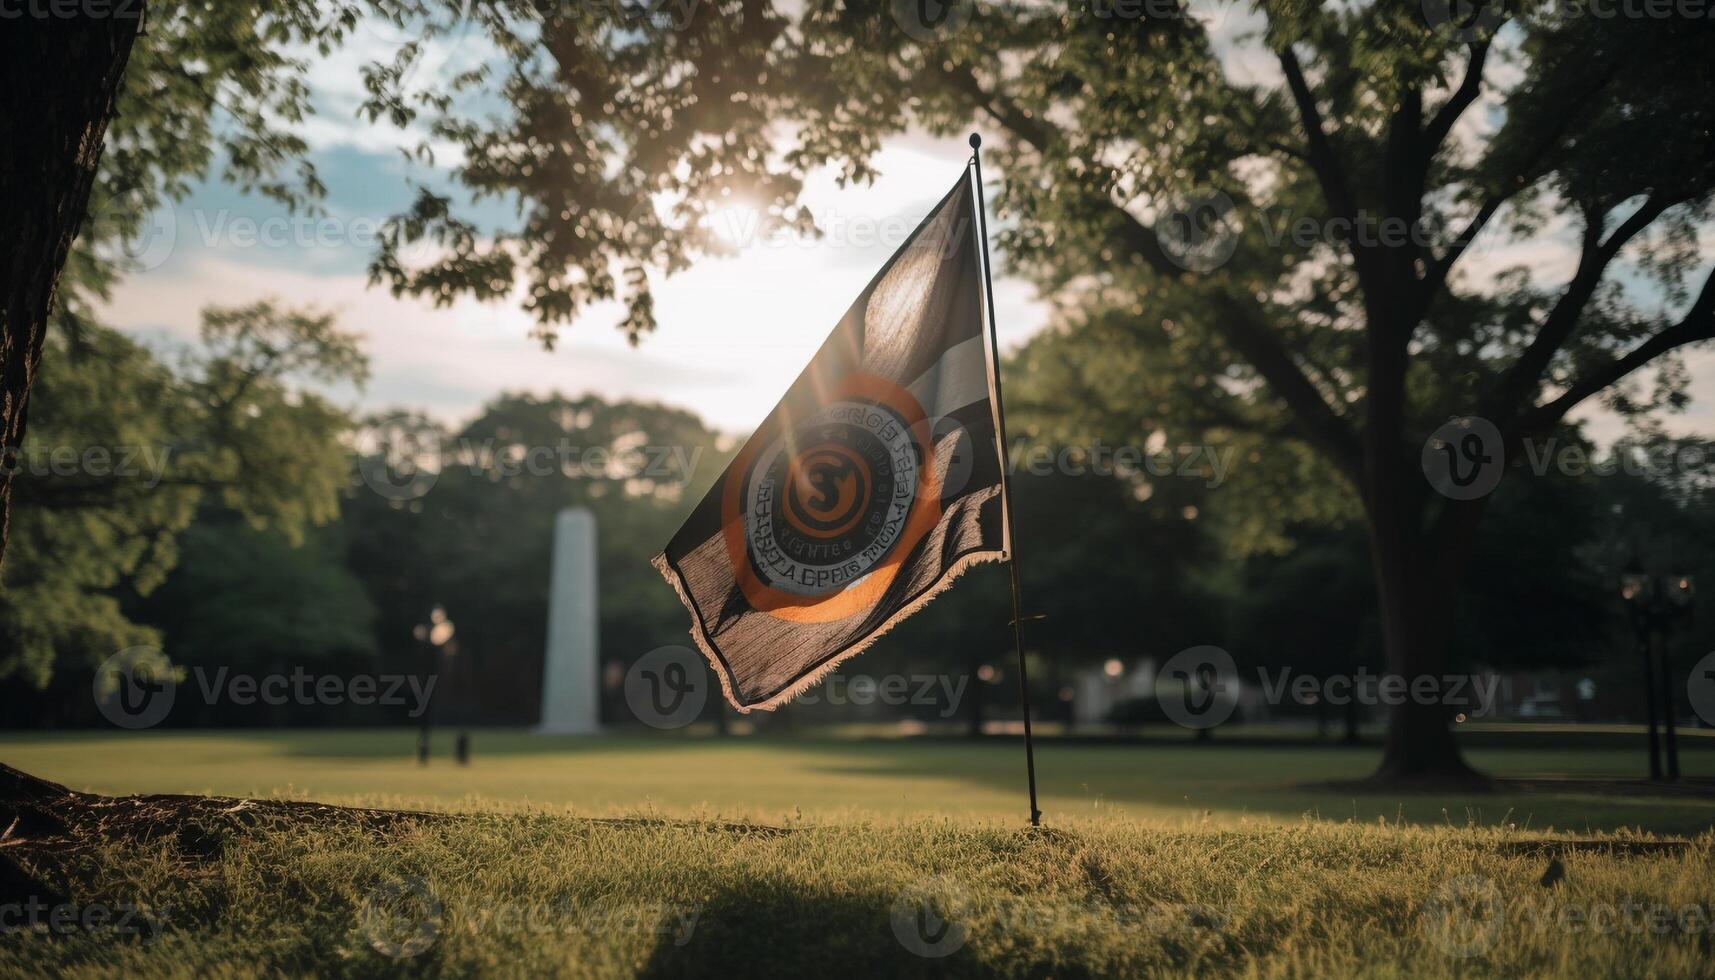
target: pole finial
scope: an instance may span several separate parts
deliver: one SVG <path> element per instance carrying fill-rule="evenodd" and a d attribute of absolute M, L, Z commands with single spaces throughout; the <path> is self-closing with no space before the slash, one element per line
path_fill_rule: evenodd
<path fill-rule="evenodd" d="M 982 141 L 980 135 L 974 132 L 970 134 L 968 142 L 972 149 L 975 150 L 979 149 Z"/>

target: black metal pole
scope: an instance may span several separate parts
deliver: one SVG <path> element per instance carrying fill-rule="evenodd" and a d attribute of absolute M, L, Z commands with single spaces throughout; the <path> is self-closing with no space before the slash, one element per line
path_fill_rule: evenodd
<path fill-rule="evenodd" d="M 1668 780 L 1678 780 L 1680 773 L 1677 746 L 1674 699 L 1674 685 L 1669 668 L 1669 648 L 1667 630 L 1664 626 L 1659 643 L 1655 644 L 1657 677 L 1660 687 L 1660 700 L 1662 712 L 1662 734 L 1664 750 L 1666 776 Z"/>
<path fill-rule="evenodd" d="M 1663 777 L 1661 753 L 1658 736 L 1657 688 L 1652 639 L 1653 631 L 1647 621 L 1642 629 L 1640 639 L 1645 671 L 1645 687 L 1649 749 L 1650 780 L 1661 781 Z"/>
<path fill-rule="evenodd" d="M 1023 617 L 1017 539 L 1011 503 L 1007 453 L 1008 449 L 1000 376 L 998 339 L 996 330 L 992 281 L 986 231 L 986 209 L 980 163 L 980 134 L 972 133 L 969 138 L 976 191 L 978 227 L 982 245 L 982 265 L 991 353 L 991 374 L 994 390 L 1003 514 L 1008 542 L 1008 565 L 1010 574 L 1015 644 L 1018 664 L 1020 700 L 1023 717 L 1030 804 L 1030 822 L 1033 827 L 1040 825 L 1041 812 L 1038 807 L 1034 758 L 1034 750 L 1025 648 L 1022 631 Z"/>

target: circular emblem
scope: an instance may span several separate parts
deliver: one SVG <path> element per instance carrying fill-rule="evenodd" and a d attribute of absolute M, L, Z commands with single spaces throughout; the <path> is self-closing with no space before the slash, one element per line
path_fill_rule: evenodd
<path fill-rule="evenodd" d="M 1497 427 L 1485 418 L 1472 416 L 1451 419 L 1440 426 L 1426 439 L 1420 458 L 1422 470 L 1436 491 L 1454 500 L 1469 500 L 1484 496 L 1495 489 L 1503 475 L 1505 459 L 1503 440 Z"/>
<path fill-rule="evenodd" d="M 1491 879 L 1480 875 L 1470 874 L 1453 878 L 1443 883 L 1418 912 L 1419 929 L 1432 944 L 1451 956 L 1462 959 L 1487 953 L 1500 938 L 1505 922 L 1505 903 L 1501 891 Z"/>
<path fill-rule="evenodd" d="M 1495 0 L 1422 0 L 1421 8 L 1428 26 L 1453 42 L 1460 43 L 1491 38 L 1507 18 L 1506 3 Z"/>
<path fill-rule="evenodd" d="M 443 907 L 423 879 L 413 875 L 385 880 L 369 891 L 357 913 L 359 931 L 376 952 L 393 959 L 410 959 L 432 947 L 441 931 Z"/>
<path fill-rule="evenodd" d="M 1155 221 L 1154 230 L 1165 256 L 1175 264 L 1190 272 L 1205 273 L 1215 270 L 1231 259 L 1236 249 L 1240 230 L 1234 202 L 1226 193 L 1209 189 L 1200 189 L 1172 199 Z"/>
<path fill-rule="evenodd" d="M 875 375 L 853 374 L 834 391 L 830 401 L 808 417 L 786 421 L 771 439 L 761 434 L 747 446 L 731 472 L 724 494 L 726 543 L 742 589 L 754 607 L 793 621 L 825 622 L 855 613 L 872 603 L 891 582 L 902 559 L 939 517 L 939 485 L 930 465 L 928 421 L 918 403 L 905 389 Z"/>
<path fill-rule="evenodd" d="M 172 663 L 162 652 L 151 647 L 137 646 L 122 650 L 106 659 L 96 670 L 92 687 L 97 708 L 106 719 L 118 727 L 134 730 L 153 727 L 166 719 L 176 699 L 176 681 Z"/>
<path fill-rule="evenodd" d="M 708 697 L 709 685 L 703 658 L 695 651 L 682 646 L 664 646 L 651 651 L 636 661 L 625 674 L 624 691 L 627 702 L 638 720 L 658 729 L 678 729 L 698 719 Z"/>
<path fill-rule="evenodd" d="M 968 936 L 964 920 L 970 916 L 974 904 L 968 892 L 958 882 L 943 876 L 913 882 L 898 895 L 890 911 L 890 923 L 895 936 L 904 948 L 917 956 L 934 959 L 950 956 L 964 946 Z"/>
<path fill-rule="evenodd" d="M 1715 726 L 1715 651 L 1705 656 L 1696 664 L 1687 680 L 1687 692 L 1691 705 L 1698 716 L 1706 725 Z"/>
<path fill-rule="evenodd" d="M 1237 669 L 1234 659 L 1223 649 L 1209 644 L 1184 649 L 1167 660 L 1156 677 L 1155 694 L 1164 714 L 1173 722 L 1188 729 L 1199 730 L 1216 727 L 1229 719 L 1237 707 Z"/>
<path fill-rule="evenodd" d="M 911 38 L 923 43 L 936 43 L 951 37 L 961 31 L 971 19 L 973 4 L 957 0 L 893 0 L 890 10 L 895 21 Z"/>

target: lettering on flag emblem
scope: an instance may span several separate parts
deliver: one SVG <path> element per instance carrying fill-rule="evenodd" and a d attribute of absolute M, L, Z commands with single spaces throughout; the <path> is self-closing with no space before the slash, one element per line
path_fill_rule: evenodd
<path fill-rule="evenodd" d="M 726 544 L 744 594 L 757 609 L 794 622 L 824 622 L 867 609 L 891 583 L 903 558 L 940 517 L 939 484 L 933 471 L 925 412 L 908 391 L 878 376 L 855 372 L 844 379 L 832 400 L 776 438 L 751 440 L 764 448 L 742 455 L 729 472 L 723 498 Z"/>

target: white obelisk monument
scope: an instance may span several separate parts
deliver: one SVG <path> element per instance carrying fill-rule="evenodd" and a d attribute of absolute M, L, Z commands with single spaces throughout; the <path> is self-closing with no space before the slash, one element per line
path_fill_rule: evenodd
<path fill-rule="evenodd" d="M 549 600 L 549 612 L 539 732 L 546 734 L 599 734 L 599 672 L 596 525 L 592 512 L 582 507 L 564 509 L 556 516 Z"/>

